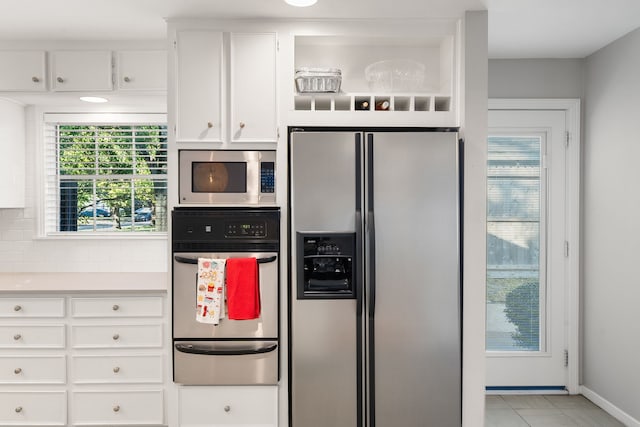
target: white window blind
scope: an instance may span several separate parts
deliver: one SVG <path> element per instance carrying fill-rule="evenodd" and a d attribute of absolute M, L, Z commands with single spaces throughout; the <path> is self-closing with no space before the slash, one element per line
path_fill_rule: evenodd
<path fill-rule="evenodd" d="M 167 128 L 163 115 L 93 115 L 49 115 L 45 117 L 45 207 L 44 226 L 46 234 L 111 233 L 167 232 L 166 194 L 167 190 Z"/>

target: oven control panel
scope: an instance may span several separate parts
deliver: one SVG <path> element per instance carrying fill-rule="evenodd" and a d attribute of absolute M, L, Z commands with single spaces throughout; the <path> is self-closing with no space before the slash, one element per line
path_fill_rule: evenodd
<path fill-rule="evenodd" d="M 237 238 L 248 237 L 252 238 L 257 237 L 265 237 L 266 223 L 263 221 L 234 221 L 225 223 L 225 237 Z"/>

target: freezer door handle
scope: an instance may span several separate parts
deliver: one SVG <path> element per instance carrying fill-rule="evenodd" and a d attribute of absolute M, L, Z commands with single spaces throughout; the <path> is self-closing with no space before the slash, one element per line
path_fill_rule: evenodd
<path fill-rule="evenodd" d="M 177 255 L 175 255 L 174 260 L 179 263 L 198 265 L 198 259 L 196 258 L 185 257 Z M 269 263 L 275 261 L 277 258 L 277 256 L 269 256 L 271 257 L 258 258 L 257 261 L 260 264 Z"/>
<path fill-rule="evenodd" d="M 375 311 L 376 283 L 375 270 L 375 231 L 374 208 L 374 194 L 373 190 L 374 184 L 374 145 L 373 134 L 367 134 L 367 160 L 368 164 L 367 177 L 367 209 L 366 224 L 368 236 L 368 245 L 367 280 L 369 283 L 369 310 L 368 314 L 370 318 L 373 318 Z"/>
<path fill-rule="evenodd" d="M 268 353 L 276 350 L 278 344 L 272 344 L 264 347 L 228 348 L 222 349 L 211 346 L 201 345 L 201 346 L 190 344 L 175 344 L 175 349 L 180 352 L 185 353 L 203 355 L 231 356 L 244 355 L 250 355 Z"/>

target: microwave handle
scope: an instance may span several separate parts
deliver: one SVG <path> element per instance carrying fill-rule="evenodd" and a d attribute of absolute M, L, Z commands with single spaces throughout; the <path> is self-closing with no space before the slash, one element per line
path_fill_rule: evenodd
<path fill-rule="evenodd" d="M 188 344 L 175 344 L 175 349 L 180 352 L 192 354 L 207 355 L 234 356 L 232 355 L 249 355 L 266 353 L 274 351 L 277 347 L 277 344 L 272 344 L 264 347 L 254 348 L 243 348 L 221 349 L 216 349 L 215 347 L 202 345 L 200 346 L 196 346 Z"/>
<path fill-rule="evenodd" d="M 198 265 L 198 259 L 196 258 L 182 257 L 184 256 L 175 255 L 174 260 L 179 263 Z M 269 256 L 271 257 L 258 258 L 257 261 L 259 264 L 263 264 L 272 262 L 276 260 L 278 256 Z"/>

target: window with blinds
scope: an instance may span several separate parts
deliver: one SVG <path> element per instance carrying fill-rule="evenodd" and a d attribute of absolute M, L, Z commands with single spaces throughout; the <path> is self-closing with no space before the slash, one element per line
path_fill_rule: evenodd
<path fill-rule="evenodd" d="M 545 188 L 546 184 L 542 161 L 544 150 L 544 141 L 542 137 L 525 135 L 513 135 L 505 136 L 495 135 L 488 138 L 487 201 L 487 305 L 486 350 L 491 351 L 541 351 L 543 341 L 541 336 L 544 308 L 545 270 Z"/>
<path fill-rule="evenodd" d="M 69 121 L 45 120 L 45 173 L 46 177 L 45 216 L 44 224 L 46 234 L 109 233 L 134 233 L 167 232 L 167 126 L 156 117 L 151 120 L 144 116 L 127 115 L 109 124 L 108 117 L 97 117 L 97 122 Z"/>

